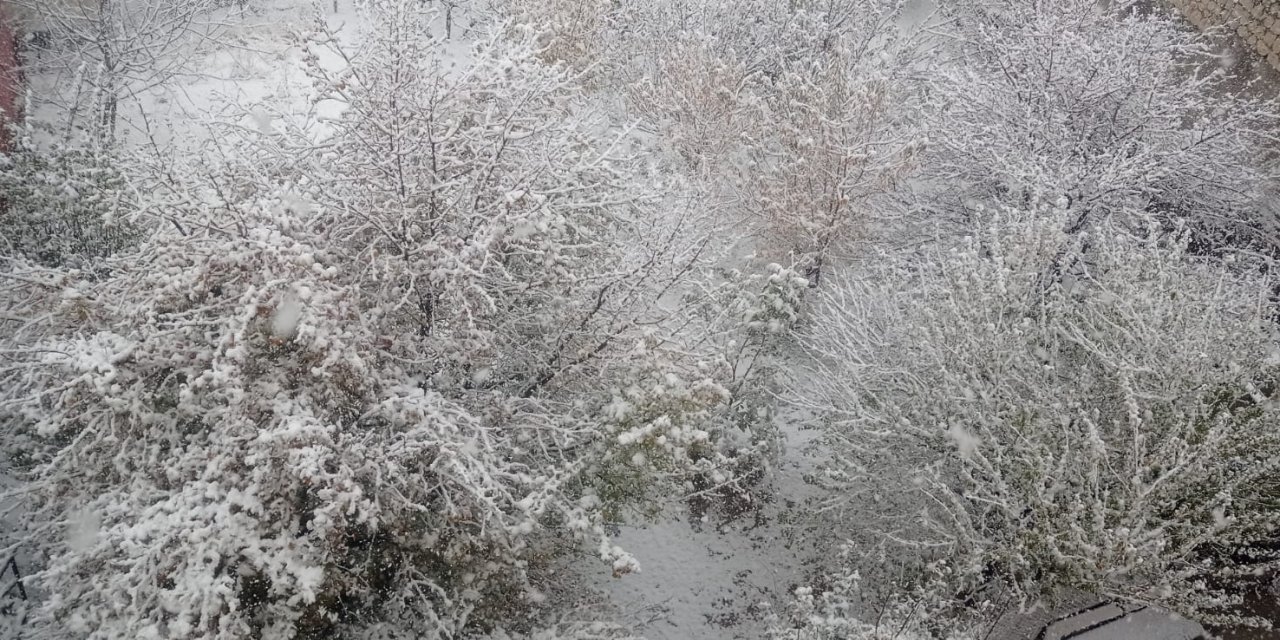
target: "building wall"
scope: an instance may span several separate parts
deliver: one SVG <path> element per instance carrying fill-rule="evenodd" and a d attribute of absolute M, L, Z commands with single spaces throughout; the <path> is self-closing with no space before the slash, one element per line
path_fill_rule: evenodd
<path fill-rule="evenodd" d="M 1280 0 L 1170 0 L 1171 4 L 1181 11 L 1196 27 L 1205 28 L 1226 26 L 1234 31 L 1236 36 L 1253 49 L 1275 70 L 1280 71 Z"/>
<path fill-rule="evenodd" d="M 14 28 L 12 15 L 0 4 L 0 151 L 8 150 L 11 142 L 8 126 L 20 117 L 19 100 L 22 89 L 16 42 L 16 32 Z"/>

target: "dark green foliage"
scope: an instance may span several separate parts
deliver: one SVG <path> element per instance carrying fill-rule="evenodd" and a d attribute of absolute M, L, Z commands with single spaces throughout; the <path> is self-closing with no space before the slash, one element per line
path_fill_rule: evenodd
<path fill-rule="evenodd" d="M 88 261 L 110 255 L 131 244 L 139 237 L 139 229 L 128 220 L 116 217 L 122 212 L 135 210 L 133 191 L 112 157 L 80 149 L 58 149 L 46 152 L 29 149 L 19 149 L 0 156 L 0 253 L 19 256 L 50 266 L 81 266 Z"/>

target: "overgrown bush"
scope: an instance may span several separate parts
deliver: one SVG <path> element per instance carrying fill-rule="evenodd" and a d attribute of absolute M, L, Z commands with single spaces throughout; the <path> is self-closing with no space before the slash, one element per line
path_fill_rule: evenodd
<path fill-rule="evenodd" d="M 656 497 L 680 494 L 691 479 L 717 474 L 730 483 L 736 453 L 723 445 L 729 425 L 750 442 L 757 425 L 730 419 L 732 402 L 753 392 L 725 345 L 767 319 L 742 308 L 694 322 L 677 295 L 701 269 L 707 237 L 662 208 L 642 164 L 596 134 L 611 123 L 577 102 L 569 73 L 541 62 L 533 36 L 482 39 L 464 69 L 447 69 L 417 0 L 388 0 L 369 5 L 365 48 L 343 69 L 320 65 L 317 50 L 340 41 L 321 29 L 305 39 L 317 100 L 336 100 L 346 107 L 318 141 L 308 121 L 257 131 L 226 127 L 242 155 L 224 158 L 202 178 L 175 174 L 166 189 L 199 197 L 173 198 L 170 221 L 90 287 L 69 272 L 57 320 L 68 328 L 6 350 L 0 418 L 13 426 L 5 442 L 23 460 L 26 543 L 48 562 L 32 579 L 52 594 L 33 615 L 35 637 L 209 638 L 296 637 L 454 638 L 496 630 L 531 631 L 540 569 L 565 542 L 586 543 L 616 576 L 639 569 L 637 560 L 610 540 L 604 524 L 626 513 L 651 513 Z M 794 278 L 752 282 L 772 302 Z M 795 313 L 770 302 L 769 320 Z"/>
<path fill-rule="evenodd" d="M 119 159 L 106 154 L 71 148 L 40 149 L 21 147 L 0 156 L 0 250 L 9 255 L 22 256 L 48 266 L 80 266 L 95 259 L 108 256 L 136 242 L 141 232 L 128 217 L 135 209 L 136 197 L 119 166 Z"/>
<path fill-rule="evenodd" d="M 1275 397 L 1279 347 L 1268 297 L 1272 281 L 1249 266 L 1205 260 L 1188 253 L 1186 233 L 1165 233 L 1155 221 L 1136 237 L 1120 226 L 1098 226 L 1081 235 L 1068 232 L 1070 211 L 1050 206 L 1035 212 L 993 212 L 964 239 L 904 255 L 888 255 L 859 275 L 849 274 L 819 301 L 808 343 L 819 365 L 806 379 L 810 398 L 829 409 L 824 427 L 833 458 L 824 475 L 853 537 L 924 558 L 948 558 L 955 567 L 957 591 L 994 579 L 1030 600 L 1064 587 L 1165 605 L 1187 613 L 1212 614 L 1237 599 L 1230 586 L 1238 567 L 1233 550 L 1270 538 L 1277 524 L 1275 470 L 1280 456 Z"/>

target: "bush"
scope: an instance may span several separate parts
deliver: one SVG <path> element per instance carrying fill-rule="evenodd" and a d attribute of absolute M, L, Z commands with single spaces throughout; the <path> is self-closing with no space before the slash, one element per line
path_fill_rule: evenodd
<path fill-rule="evenodd" d="M 1211 612 L 1235 599 L 1229 586 L 1236 569 L 1231 550 L 1270 537 L 1277 524 L 1275 471 L 1280 452 L 1276 407 L 1278 360 L 1272 311 L 1265 302 L 1272 282 L 1239 260 L 1234 266 L 1190 256 L 1185 233 L 1166 234 L 1153 221 L 1139 237 L 1112 226 L 1095 227 L 1082 236 L 1065 231 L 1071 212 L 1048 207 L 1037 212 L 989 214 L 965 239 L 909 255 L 889 256 L 821 297 L 807 344 L 818 359 L 810 398 L 829 409 L 825 427 L 833 458 L 823 477 L 848 516 L 849 534 L 926 558 L 949 558 L 957 568 L 957 590 L 995 579 L 1031 600 L 1062 587 L 1161 604 L 1188 614 Z"/>
<path fill-rule="evenodd" d="M 108 256 L 136 242 L 141 234 L 127 215 L 135 209 L 135 198 L 116 157 L 84 150 L 61 148 L 45 151 L 28 148 L 21 148 L 0 157 L 0 247 L 6 254 L 22 256 L 48 266 L 80 266 L 95 259 Z"/>

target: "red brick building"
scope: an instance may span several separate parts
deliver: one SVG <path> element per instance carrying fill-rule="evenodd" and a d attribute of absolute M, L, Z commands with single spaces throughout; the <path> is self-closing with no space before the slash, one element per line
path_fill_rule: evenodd
<path fill-rule="evenodd" d="M 0 2 L 0 150 L 7 150 L 12 143 L 8 126 L 20 116 L 20 108 L 19 103 L 22 91 L 22 86 L 17 47 L 17 36 L 14 17 L 1 0 Z"/>

